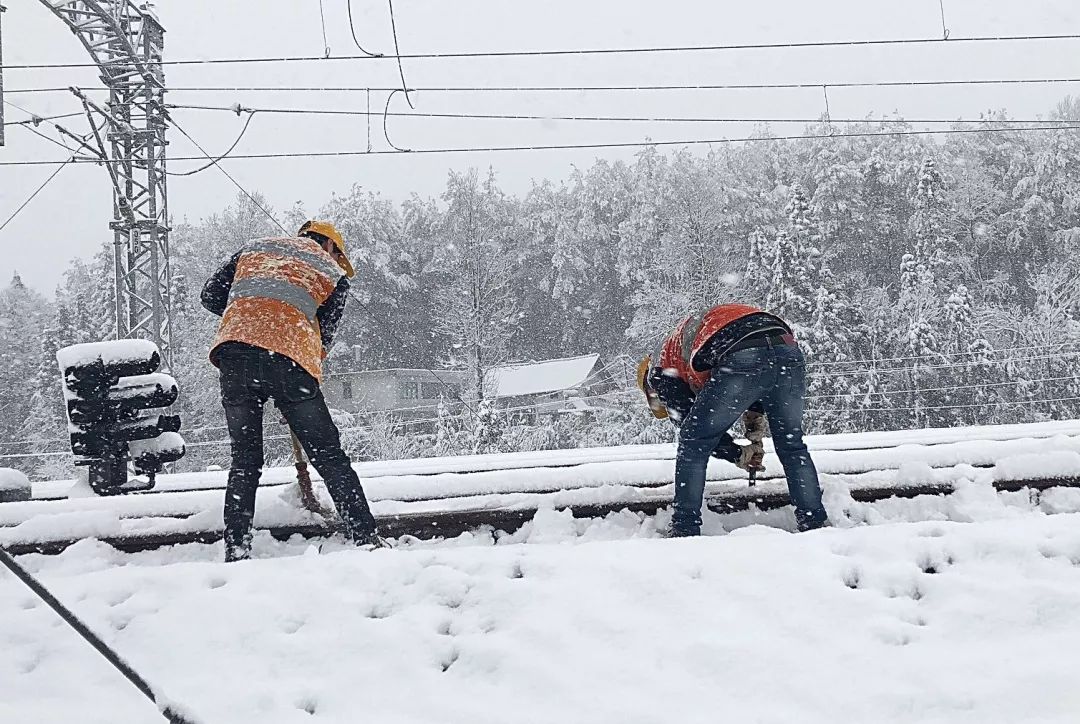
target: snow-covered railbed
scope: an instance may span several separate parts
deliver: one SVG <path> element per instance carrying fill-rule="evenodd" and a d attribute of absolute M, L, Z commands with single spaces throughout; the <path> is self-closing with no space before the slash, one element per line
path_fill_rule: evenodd
<path fill-rule="evenodd" d="M 821 471 L 831 473 L 850 473 L 899 468 L 902 463 L 921 462 L 936 467 L 960 464 L 987 465 L 1005 456 L 1056 450 L 1080 451 L 1080 421 L 1058 421 L 1045 423 L 809 436 L 807 442 Z M 659 470 L 668 476 L 675 453 L 675 445 L 662 444 L 446 457 L 356 463 L 354 467 L 362 479 L 376 481 L 383 478 L 396 480 L 437 476 L 617 463 L 639 462 L 647 466 L 642 471 Z M 227 475 L 225 470 L 160 476 L 155 490 L 161 492 L 224 488 Z M 34 496 L 40 499 L 67 497 L 74 480 L 34 482 Z M 263 485 L 285 484 L 295 479 L 295 471 L 290 467 L 269 469 L 264 472 Z M 738 475 L 734 467 L 714 461 L 712 468 L 733 477 Z M 424 484 L 438 486 L 456 478 L 450 477 Z M 765 442 L 767 452 L 772 458 L 772 443 L 768 438 Z M 429 496 L 431 490 L 421 489 L 416 495 Z M 773 457 L 773 471 L 779 467 Z M 488 476 L 489 481 L 501 476 Z"/>
<path fill-rule="evenodd" d="M 580 450 L 507 457 L 515 464 L 527 461 L 552 463 L 531 468 L 500 466 L 499 456 L 484 456 L 494 469 L 472 472 L 431 472 L 368 477 L 363 480 L 374 511 L 389 532 L 445 537 L 483 524 L 516 527 L 535 511 L 547 508 L 581 507 L 585 516 L 625 507 L 651 513 L 671 500 L 672 459 L 619 459 L 620 455 L 656 454 L 657 445 L 592 452 L 594 462 Z M 965 483 L 1014 488 L 1028 481 L 1036 488 L 1080 483 L 1080 437 L 1057 434 L 1047 437 L 959 441 L 868 450 L 820 451 L 814 454 L 826 490 L 850 495 L 879 498 L 896 493 L 945 492 Z M 222 491 L 208 484 L 207 489 L 105 498 L 88 497 L 0 504 L 0 543 L 24 551 L 33 546 L 54 551 L 80 538 L 130 539 L 132 548 L 214 538 L 221 530 Z M 748 490 L 743 473 L 730 464 L 714 460 L 710 467 L 709 502 L 715 508 L 783 505 L 786 491 L 777 459 L 771 454 L 766 457 L 767 472 L 757 488 Z M 301 509 L 294 485 L 263 486 L 258 495 L 255 525 L 289 536 L 293 531 L 316 536 L 326 531 L 320 520 Z M 291 469 L 267 470 L 267 481 L 285 483 L 295 474 Z M 223 471 L 184 476 L 188 483 L 199 477 L 223 482 Z M 388 470 L 406 470 L 418 460 L 379 464 Z M 1057 432 L 1057 428 L 1044 426 L 1038 432 Z"/>
<path fill-rule="evenodd" d="M 850 505 L 852 516 L 875 524 L 795 534 L 762 526 L 742 527 L 756 519 L 783 525 L 782 514 L 706 516 L 706 532 L 732 534 L 688 540 L 655 540 L 665 520 L 621 513 L 590 521 L 547 510 L 512 536 L 465 535 L 439 544 L 411 543 L 389 551 L 365 552 L 328 544 L 321 554 L 305 543 L 256 539 L 256 561 L 233 565 L 217 563 L 221 547 L 196 545 L 129 555 L 89 540 L 56 557 L 25 556 L 21 559 L 161 689 L 209 722 L 274 724 L 300 721 L 489 722 L 795 722 L 1073 722 L 1080 703 L 1071 656 L 1080 642 L 1080 501 L 1072 491 L 1051 491 L 1036 505 L 1025 494 L 996 494 L 972 484 L 951 496 Z M 146 702 L 25 590 L 11 581 L 0 588 L 0 721 L 107 723 L 156 720 Z"/>

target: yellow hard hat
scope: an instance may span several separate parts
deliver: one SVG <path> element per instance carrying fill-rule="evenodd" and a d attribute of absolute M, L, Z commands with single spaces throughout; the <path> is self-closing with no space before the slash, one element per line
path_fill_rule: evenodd
<path fill-rule="evenodd" d="M 638 386 L 641 391 L 646 392 L 646 382 L 648 373 L 651 363 L 651 355 L 647 355 L 642 358 L 637 367 L 636 376 Z"/>
<path fill-rule="evenodd" d="M 652 386 L 648 382 L 648 375 L 651 368 L 651 355 L 646 355 L 638 364 L 636 376 L 639 388 L 645 394 L 647 403 L 651 412 L 656 419 L 665 419 L 669 416 L 667 409 Z"/>
<path fill-rule="evenodd" d="M 331 222 L 314 220 L 308 220 L 300 228 L 298 234 L 302 235 L 306 232 L 317 234 L 331 240 L 342 256 L 336 260 L 345 272 L 347 277 L 352 278 L 356 272 L 346 254 L 345 244 L 342 235 Z"/>

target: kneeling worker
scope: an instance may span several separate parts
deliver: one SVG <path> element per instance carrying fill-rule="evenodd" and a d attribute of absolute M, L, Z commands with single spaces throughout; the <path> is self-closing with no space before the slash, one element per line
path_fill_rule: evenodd
<path fill-rule="evenodd" d="M 745 304 L 724 304 L 683 320 L 652 354 L 644 358 L 638 370 L 638 382 L 655 417 L 670 419 L 679 429 L 676 463 L 674 510 L 670 532 L 673 537 L 700 535 L 701 513 L 708 461 L 711 454 L 749 469 L 760 465 L 760 451 L 736 445 L 726 431 L 748 410 L 748 429 L 764 425 L 757 412 L 764 412 L 770 423 L 775 451 L 785 471 L 799 529 L 805 531 L 827 524 L 817 473 L 803 439 L 802 421 L 805 387 L 805 361 L 789 326 L 781 318 Z"/>
<path fill-rule="evenodd" d="M 263 465 L 263 407 L 272 398 L 324 480 L 339 512 L 346 537 L 358 544 L 382 545 L 361 484 L 344 450 L 320 388 L 322 366 L 345 306 L 353 268 L 344 252 L 344 242 L 339 232 L 329 222 L 307 221 L 295 237 L 267 238 L 248 242 L 207 281 L 200 297 L 204 308 L 222 318 L 209 358 L 219 369 L 222 400 L 232 447 L 232 462 L 225 496 L 224 511 L 226 561 L 237 561 L 249 557 L 256 492 Z"/>

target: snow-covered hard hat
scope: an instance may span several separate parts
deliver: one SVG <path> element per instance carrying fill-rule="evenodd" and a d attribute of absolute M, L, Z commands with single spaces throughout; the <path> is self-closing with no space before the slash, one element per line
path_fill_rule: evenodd
<path fill-rule="evenodd" d="M 314 220 L 308 220 L 300 228 L 297 235 L 315 235 L 330 240 L 341 254 L 335 259 L 345 272 L 347 277 L 352 278 L 355 273 L 354 269 L 346 254 L 345 244 L 342 235 L 331 222 Z"/>

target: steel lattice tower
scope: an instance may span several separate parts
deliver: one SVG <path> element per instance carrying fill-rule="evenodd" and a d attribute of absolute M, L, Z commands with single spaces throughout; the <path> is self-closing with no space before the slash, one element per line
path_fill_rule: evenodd
<path fill-rule="evenodd" d="M 88 113 L 102 120 L 98 125 L 90 118 L 113 185 L 113 219 L 109 226 L 114 232 L 115 304 L 117 338 L 137 337 L 152 340 L 160 347 L 165 364 L 171 367 L 170 281 L 165 149 L 167 117 L 164 105 L 165 85 L 161 62 L 165 30 L 147 5 L 137 5 L 131 0 L 41 0 L 78 38 L 98 66 L 101 79 L 109 91 L 109 102 L 103 109 L 84 99 Z"/>

